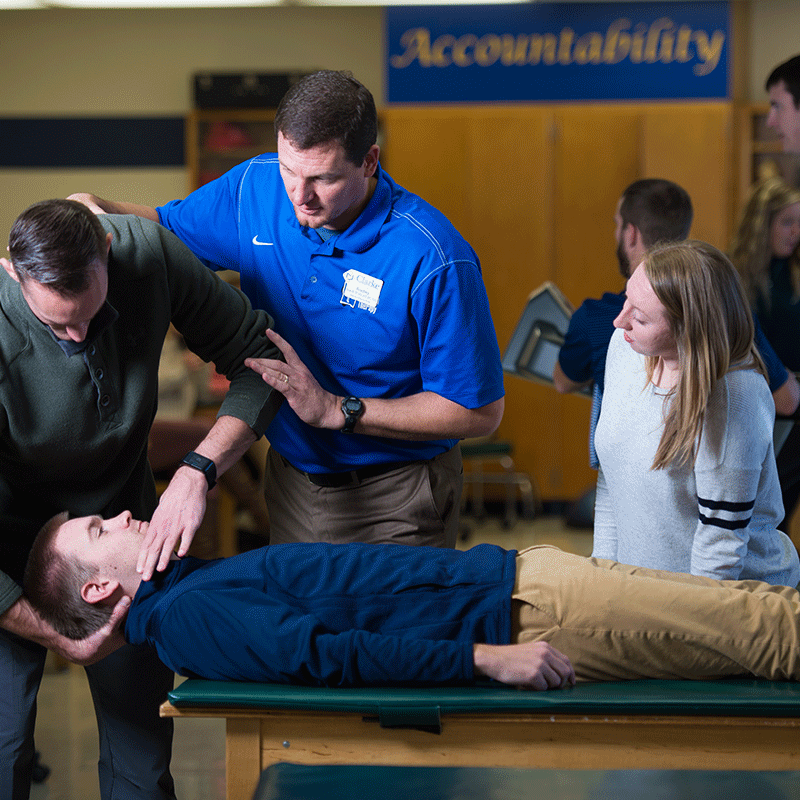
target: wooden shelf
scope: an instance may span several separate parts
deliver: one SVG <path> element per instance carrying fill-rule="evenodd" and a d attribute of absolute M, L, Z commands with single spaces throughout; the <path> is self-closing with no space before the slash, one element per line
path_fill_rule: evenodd
<path fill-rule="evenodd" d="M 739 111 L 740 144 L 739 149 L 739 173 L 736 209 L 737 213 L 745 203 L 750 187 L 758 180 L 772 174 L 779 174 L 792 185 L 800 186 L 800 155 L 784 153 L 778 135 L 766 126 L 769 104 L 744 105 Z"/>
<path fill-rule="evenodd" d="M 188 115 L 186 130 L 186 150 L 190 189 L 193 190 L 226 172 L 233 167 L 262 153 L 276 151 L 277 143 L 273 126 L 275 109 L 195 109 Z"/>

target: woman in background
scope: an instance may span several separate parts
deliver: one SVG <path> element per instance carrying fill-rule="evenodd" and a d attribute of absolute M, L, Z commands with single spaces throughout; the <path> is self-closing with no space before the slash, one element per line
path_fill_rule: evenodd
<path fill-rule="evenodd" d="M 800 372 L 800 192 L 778 177 L 768 177 L 754 185 L 746 202 L 731 249 L 731 260 L 742 278 L 751 307 L 757 314 L 766 337 L 787 369 L 795 373 Z M 800 498 L 800 424 L 795 423 L 777 455 L 777 463 L 785 514 L 781 529 L 788 532 L 788 526 Z"/>
<path fill-rule="evenodd" d="M 777 530 L 783 511 L 773 448 L 774 404 L 764 374 L 763 363 L 753 343 L 754 322 L 739 278 L 727 256 L 703 242 L 688 241 L 653 247 L 628 281 L 626 303 L 617 319 L 607 358 L 604 400 L 595 438 L 601 468 L 598 476 L 593 556 L 634 565 L 723 579 L 757 579 L 776 584 L 796 586 L 800 578 L 799 556 L 788 536 Z"/>
<path fill-rule="evenodd" d="M 787 368 L 798 373 L 800 368 L 800 190 L 791 187 L 778 177 L 770 177 L 754 185 L 745 206 L 731 250 L 731 259 L 741 277 L 752 308 L 757 312 L 766 336 Z"/>

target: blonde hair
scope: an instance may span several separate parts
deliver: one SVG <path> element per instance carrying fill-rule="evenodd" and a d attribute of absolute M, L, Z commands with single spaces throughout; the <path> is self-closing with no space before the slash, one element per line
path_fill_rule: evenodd
<path fill-rule="evenodd" d="M 749 302 L 754 308 L 759 298 L 769 305 L 769 267 L 772 256 L 770 241 L 770 228 L 776 214 L 786 207 L 800 202 L 800 190 L 792 187 L 779 177 L 771 176 L 760 181 L 753 186 L 743 209 L 737 230 L 730 249 L 731 259 L 742 279 Z M 796 248 L 789 260 L 790 275 L 795 301 L 800 295 L 800 248 Z"/>
<path fill-rule="evenodd" d="M 754 323 L 739 276 L 728 258 L 720 251 L 707 243 L 689 240 L 655 246 L 644 257 L 643 270 L 664 309 L 677 348 L 680 371 L 678 381 L 670 393 L 671 403 L 665 417 L 664 429 L 651 469 L 694 464 L 709 399 L 718 380 L 734 369 L 755 369 L 766 377 L 766 369 L 754 343 Z M 648 378 L 652 380 L 658 361 L 657 357 L 648 357 L 646 361 Z"/>

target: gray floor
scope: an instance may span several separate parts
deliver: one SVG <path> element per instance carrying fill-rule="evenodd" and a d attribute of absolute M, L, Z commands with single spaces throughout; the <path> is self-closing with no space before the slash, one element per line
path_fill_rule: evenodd
<path fill-rule="evenodd" d="M 44 762 L 53 770 L 46 783 L 33 786 L 32 800 L 99 800 L 96 771 L 97 739 L 93 710 L 83 670 L 76 666 L 61 672 L 47 671 L 40 691 L 36 741 Z M 177 720 L 173 756 L 173 773 L 176 780 L 178 797 L 182 800 L 222 800 L 224 796 L 224 722 L 220 720 L 183 720 Z M 507 531 L 493 519 L 480 522 L 466 518 L 470 529 L 467 540 L 459 545 L 467 547 L 480 542 L 492 542 L 511 549 L 520 549 L 533 544 L 553 544 L 565 550 L 585 555 L 591 552 L 591 531 L 568 529 L 559 518 L 543 517 L 530 522 L 519 521 Z"/>

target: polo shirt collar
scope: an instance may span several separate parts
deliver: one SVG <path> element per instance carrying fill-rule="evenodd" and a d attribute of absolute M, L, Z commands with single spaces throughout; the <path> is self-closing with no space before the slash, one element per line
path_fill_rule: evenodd
<path fill-rule="evenodd" d="M 344 251 L 359 253 L 368 250 L 378 240 L 382 226 L 388 218 L 391 211 L 392 189 L 391 180 L 378 164 L 375 175 L 376 187 L 369 202 L 363 211 L 350 226 L 327 241 L 323 241 L 319 234 L 299 224 L 289 203 L 290 216 L 286 220 L 310 240 L 319 243 L 320 252 L 332 252 L 334 248 Z"/>

